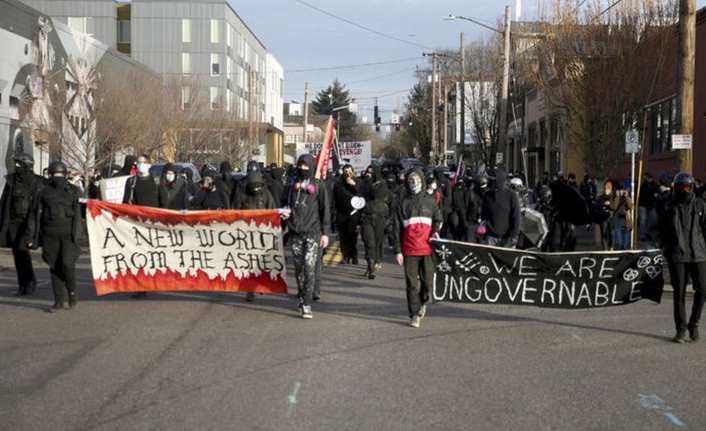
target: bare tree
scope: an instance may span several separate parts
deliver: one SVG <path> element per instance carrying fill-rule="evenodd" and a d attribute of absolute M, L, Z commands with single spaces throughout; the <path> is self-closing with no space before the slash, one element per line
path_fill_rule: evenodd
<path fill-rule="evenodd" d="M 644 117 L 644 106 L 665 90 L 661 86 L 669 82 L 670 72 L 665 61 L 674 55 L 674 27 L 677 17 L 676 1 L 670 0 L 634 0 L 608 4 L 604 1 L 581 2 L 573 1 L 555 0 L 544 7 L 542 32 L 549 36 L 534 45 L 535 67 L 530 68 L 534 82 L 544 93 L 550 109 L 562 114 L 566 148 L 583 158 L 587 166 L 600 178 L 609 178 L 624 156 L 624 136 L 628 129 L 641 127 Z"/>

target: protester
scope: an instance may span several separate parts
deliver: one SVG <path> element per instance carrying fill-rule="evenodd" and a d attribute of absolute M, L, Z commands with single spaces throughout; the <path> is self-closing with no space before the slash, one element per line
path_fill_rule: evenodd
<path fill-rule="evenodd" d="M 653 231 L 657 222 L 657 211 L 655 207 L 656 198 L 659 193 L 659 188 L 650 172 L 645 172 L 640 188 L 638 202 L 638 240 L 641 242 L 654 242 L 654 236 Z"/>
<path fill-rule="evenodd" d="M 120 176 L 137 175 L 137 163 L 138 157 L 132 155 L 128 155 L 124 157 L 124 162 L 122 167 L 116 176 Z"/>
<path fill-rule="evenodd" d="M 355 209 L 352 205 L 351 199 L 359 194 L 359 183 L 355 177 L 355 172 L 351 165 L 346 164 L 343 167 L 341 176 L 336 183 L 333 190 L 333 198 L 336 215 L 335 216 L 336 223 L 342 258 L 342 263 L 347 263 L 358 264 L 358 259 L 357 242 L 361 211 Z"/>
<path fill-rule="evenodd" d="M 612 203 L 614 198 L 613 191 L 613 183 L 609 180 L 604 185 L 604 193 L 597 197 L 592 209 L 592 217 L 599 227 L 601 246 L 604 251 L 612 251 L 614 247 L 614 239 L 613 216 Z"/>
<path fill-rule="evenodd" d="M 415 328 L 419 328 L 422 319 L 426 313 L 426 304 L 429 299 L 429 291 L 432 289 L 434 266 L 431 256 L 432 252 L 430 241 L 432 237 L 438 238 L 443 216 L 436 201 L 425 192 L 425 181 L 422 172 L 414 169 L 407 177 L 408 186 L 409 190 L 405 198 L 397 207 L 394 226 L 396 240 L 395 245 L 396 260 L 398 264 L 404 266 L 407 302 L 410 321 L 409 325 Z"/>
<path fill-rule="evenodd" d="M 159 198 L 158 181 L 150 175 L 149 171 L 151 166 L 150 156 L 143 154 L 136 159 L 136 164 L 137 174 L 126 181 L 123 199 L 123 203 L 133 205 L 157 208 L 160 206 Z M 133 299 L 138 299 L 146 296 L 146 291 L 137 291 L 132 296 Z M 128 163 L 126 156 L 126 164 Z"/>
<path fill-rule="evenodd" d="M 517 244 L 520 225 L 520 204 L 518 199 L 515 194 L 505 186 L 505 182 L 506 174 L 504 168 L 495 168 L 495 189 L 487 192 L 484 196 L 481 211 L 481 223 L 485 228 L 485 244 L 501 247 L 514 248 Z"/>
<path fill-rule="evenodd" d="M 537 208 L 544 218 L 547 225 L 547 233 L 541 247 L 541 252 L 555 252 L 557 249 L 557 243 L 556 236 L 559 229 L 557 219 L 558 209 L 553 201 L 553 195 L 549 186 L 545 185 L 540 188 L 539 195 L 539 200 Z"/>
<path fill-rule="evenodd" d="M 697 198 L 694 193 L 694 178 L 690 173 L 680 172 L 674 178 L 674 193 L 665 203 L 661 210 L 660 219 L 660 230 L 662 243 L 668 264 L 673 293 L 674 307 L 674 319 L 677 332 L 672 341 L 683 344 L 687 328 L 692 341 L 698 341 L 699 337 L 698 326 L 704 304 L 704 289 L 706 285 L 706 204 L 703 199 Z M 688 325 L 686 319 L 685 300 L 686 284 L 691 277 L 694 291 L 692 309 Z"/>
<path fill-rule="evenodd" d="M 30 213 L 30 220 L 27 226 L 26 236 L 29 248 L 35 248 L 39 243 L 40 234 L 42 239 L 42 257 L 49 267 L 54 298 L 54 303 L 49 311 L 54 312 L 64 308 L 64 290 L 68 291 L 68 305 L 70 309 L 77 305 L 76 284 L 76 263 L 80 254 L 80 249 L 77 243 L 83 233 L 82 229 L 81 210 L 78 199 L 83 195 L 78 188 L 68 182 L 66 165 L 58 160 L 50 164 L 48 170 L 51 177 L 48 183 L 38 195 L 38 199 L 34 201 Z"/>
<path fill-rule="evenodd" d="M 466 212 L 469 205 L 468 200 L 470 196 L 467 192 L 466 183 L 460 178 L 458 178 L 452 188 L 452 211 L 448 218 L 450 235 L 453 240 L 463 241 L 466 237 L 466 233 L 467 227 L 466 222 L 467 216 Z"/>
<path fill-rule="evenodd" d="M 630 249 L 630 236 L 633 225 L 633 210 L 634 206 L 632 201 L 628 195 L 627 191 L 621 182 L 614 183 L 616 192 L 611 202 L 611 208 L 613 212 L 614 249 L 615 250 L 626 250 Z"/>
<path fill-rule="evenodd" d="M 390 210 L 392 203 L 392 196 L 381 174 L 381 170 L 379 165 L 371 165 L 368 169 L 368 173 L 372 168 L 372 173 L 361 187 L 361 195 L 367 201 L 360 218 L 361 234 L 365 248 L 365 255 L 367 263 L 367 267 L 364 277 L 371 279 L 375 279 L 375 272 L 381 268 L 381 263 L 383 255 L 383 246 L 385 235 L 384 228 L 386 219 L 390 214 Z"/>
<path fill-rule="evenodd" d="M 297 176 L 292 184 L 287 188 L 285 201 L 287 209 L 283 213 L 290 231 L 290 239 L 298 290 L 299 309 L 303 318 L 310 320 L 313 316 L 311 307 L 315 282 L 316 262 L 319 255 L 319 247 L 326 248 L 329 242 L 330 222 L 329 197 L 326 189 L 320 181 L 314 178 L 315 168 L 314 158 L 309 154 L 303 154 L 298 158 L 296 166 Z"/>
<path fill-rule="evenodd" d="M 200 186 L 194 181 L 193 176 L 193 172 L 190 168 L 184 167 L 179 173 L 180 177 L 184 180 L 185 186 L 185 193 L 192 198 L 196 193 Z"/>
<path fill-rule="evenodd" d="M 236 188 L 236 181 L 233 177 L 233 169 L 229 161 L 223 161 L 220 165 L 220 174 L 216 181 L 217 188 L 221 190 L 225 193 L 229 200 L 229 202 L 233 203 L 235 199 L 234 196 Z"/>
<path fill-rule="evenodd" d="M 177 175 L 176 167 L 171 163 L 166 163 L 163 169 L 159 187 L 158 189 L 159 207 L 177 210 L 186 210 L 190 208 L 190 203 L 189 196 L 186 192 L 186 184 L 183 178 Z"/>
<path fill-rule="evenodd" d="M 33 173 L 34 161 L 32 155 L 24 153 L 16 153 L 12 158 L 14 162 L 14 173 L 6 175 L 6 182 L 0 201 L 0 247 L 8 247 L 12 249 L 19 287 L 15 295 L 30 295 L 35 292 L 37 283 L 25 235 L 30 209 L 36 197 L 44 187 L 45 179 Z"/>
<path fill-rule="evenodd" d="M 269 190 L 267 189 L 265 181 L 261 173 L 257 171 L 248 172 L 246 179 L 245 193 L 239 197 L 233 205 L 233 209 L 246 210 L 270 210 L 275 209 L 277 205 Z M 246 299 L 249 303 L 255 299 L 254 292 L 247 292 Z"/>
<path fill-rule="evenodd" d="M 488 189 L 488 179 L 486 175 L 478 173 L 474 176 L 472 182 L 472 186 L 467 189 L 467 195 L 466 224 L 466 235 L 464 240 L 468 242 L 480 242 L 480 238 L 477 237 L 477 230 L 481 220 L 481 209 L 484 195 Z"/>
<path fill-rule="evenodd" d="M 212 169 L 204 171 L 200 190 L 197 190 L 191 204 L 193 209 L 202 210 L 217 210 L 230 208 L 230 203 L 228 197 L 225 192 L 219 188 L 216 182 L 219 176 L 218 172 Z"/>

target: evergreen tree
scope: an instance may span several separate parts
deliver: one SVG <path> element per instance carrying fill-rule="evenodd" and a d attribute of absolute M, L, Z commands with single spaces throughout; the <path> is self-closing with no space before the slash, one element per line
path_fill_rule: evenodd
<path fill-rule="evenodd" d="M 344 107 L 350 104 L 352 100 L 349 91 L 336 79 L 331 86 L 319 92 L 312 104 L 314 113 L 321 115 L 333 115 L 334 119 L 340 121 L 339 130 L 340 135 L 338 139 L 342 141 L 351 139 L 353 135 L 353 130 L 356 124 L 356 115 L 345 109 L 334 111 L 334 108 Z"/>

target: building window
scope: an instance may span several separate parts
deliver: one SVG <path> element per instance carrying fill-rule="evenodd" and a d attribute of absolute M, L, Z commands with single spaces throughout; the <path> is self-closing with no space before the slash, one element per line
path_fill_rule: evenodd
<path fill-rule="evenodd" d="M 215 19 L 211 19 L 211 43 L 219 43 L 219 20 Z"/>
<path fill-rule="evenodd" d="M 215 53 L 211 53 L 211 76 L 218 76 L 220 73 L 219 54 Z"/>
<path fill-rule="evenodd" d="M 182 86 L 182 109 L 188 109 L 190 106 L 190 97 L 191 99 L 190 91 L 190 87 L 186 86 Z"/>
<path fill-rule="evenodd" d="M 652 108 L 651 129 L 651 143 L 650 154 L 660 154 L 671 150 L 671 135 L 676 134 L 676 127 L 677 107 L 676 98 L 672 98 Z"/>
<path fill-rule="evenodd" d="M 118 21 L 118 43 L 131 43 L 131 21 Z"/>
<path fill-rule="evenodd" d="M 191 73 L 191 58 L 190 53 L 182 53 L 182 74 L 186 75 L 190 75 Z"/>
<path fill-rule="evenodd" d="M 182 42 L 187 43 L 188 43 L 192 42 L 191 27 L 191 20 L 189 19 L 182 19 Z"/>
<path fill-rule="evenodd" d="M 93 19 L 92 17 L 68 17 L 68 26 L 72 29 L 84 33 L 88 35 L 93 35 L 94 32 Z"/>
<path fill-rule="evenodd" d="M 220 99 L 219 88 L 217 87 L 210 87 L 210 102 L 211 110 L 216 110 L 220 109 Z"/>

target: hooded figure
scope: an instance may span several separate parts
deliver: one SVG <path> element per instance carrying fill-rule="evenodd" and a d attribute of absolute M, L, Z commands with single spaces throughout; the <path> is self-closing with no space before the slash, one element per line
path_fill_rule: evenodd
<path fill-rule="evenodd" d="M 308 319 L 312 318 L 311 304 L 314 298 L 314 292 L 316 281 L 316 270 L 317 262 L 320 258 L 320 248 L 326 248 L 328 244 L 328 237 L 330 230 L 330 211 L 329 196 L 326 188 L 322 181 L 314 178 L 315 168 L 314 158 L 309 154 L 304 154 L 298 158 L 296 166 L 296 176 L 285 192 L 285 206 L 290 210 L 283 213 L 290 232 L 289 242 L 291 245 L 297 283 L 299 303 L 302 317 Z"/>
<path fill-rule="evenodd" d="M 176 210 L 184 210 L 190 208 L 190 203 L 185 192 L 186 184 L 185 180 L 177 174 L 177 170 L 175 165 L 171 163 L 167 163 L 163 168 L 158 191 L 160 207 Z"/>
<path fill-rule="evenodd" d="M 274 199 L 268 189 L 262 175 L 259 171 L 251 171 L 246 175 L 245 193 L 239 195 L 233 205 L 234 209 L 250 210 L 263 209 L 274 209 L 277 205 Z"/>
<path fill-rule="evenodd" d="M 434 265 L 431 257 L 432 249 L 430 241 L 432 237 L 438 238 L 442 221 L 440 209 L 435 200 L 425 191 L 426 187 L 424 176 L 420 170 L 415 169 L 407 177 L 407 192 L 404 199 L 396 206 L 393 228 L 395 243 L 394 248 L 397 263 L 404 266 L 406 293 L 410 322 L 410 326 L 417 328 L 426 313 L 426 303 L 429 299 L 429 292 L 433 284 Z"/>
<path fill-rule="evenodd" d="M 271 168 L 270 175 L 268 183 L 268 187 L 272 195 L 276 202 L 281 202 L 284 189 L 284 179 L 285 169 L 276 166 Z"/>
<path fill-rule="evenodd" d="M 17 274 L 19 290 L 16 295 L 26 295 L 34 293 L 36 286 L 36 278 L 33 271 L 33 266 L 26 239 L 24 236 L 30 216 L 30 208 L 34 205 L 34 201 L 45 185 L 45 179 L 33 173 L 34 160 L 30 154 L 18 153 L 13 156 L 15 172 L 6 176 L 6 182 L 0 201 L 0 246 L 12 249 Z"/>
<path fill-rule="evenodd" d="M 342 263 L 358 264 L 357 243 L 358 234 L 357 229 L 360 219 L 360 211 L 353 208 L 351 200 L 358 195 L 360 184 L 355 175 L 355 171 L 351 165 L 347 164 L 342 167 L 342 174 L 335 183 L 333 190 L 333 197 L 335 212 L 335 218 L 343 260 Z"/>
<path fill-rule="evenodd" d="M 191 203 L 192 209 L 209 210 L 218 210 L 227 209 L 230 207 L 230 203 L 226 194 L 217 186 L 216 181 L 219 175 L 218 172 L 212 169 L 204 170 L 201 188 L 196 193 Z"/>
<path fill-rule="evenodd" d="M 520 204 L 516 194 L 505 186 L 506 173 L 503 168 L 495 168 L 495 189 L 489 191 L 483 196 L 483 200 L 481 208 L 481 224 L 485 226 L 486 235 L 484 242 L 489 245 L 512 248 L 516 246 L 519 234 L 520 222 Z"/>
<path fill-rule="evenodd" d="M 220 189 L 224 191 L 229 198 L 231 202 L 234 202 L 235 197 L 234 196 L 236 188 L 236 180 L 232 177 L 233 170 L 231 164 L 227 161 L 223 161 L 220 165 L 220 175 L 217 180 L 217 184 Z"/>
<path fill-rule="evenodd" d="M 380 269 L 380 265 L 383 255 L 383 246 L 385 235 L 385 221 L 390 215 L 390 211 L 392 204 L 392 195 L 381 173 L 381 169 L 379 165 L 371 165 L 368 170 L 372 169 L 372 174 L 367 182 L 365 182 L 361 188 L 361 195 L 366 201 L 366 205 L 363 210 L 360 221 L 361 233 L 365 248 L 365 255 L 367 263 L 367 268 L 364 276 L 374 280 L 376 271 Z"/>

